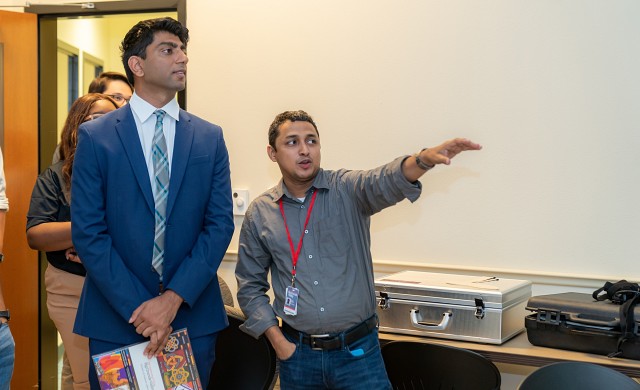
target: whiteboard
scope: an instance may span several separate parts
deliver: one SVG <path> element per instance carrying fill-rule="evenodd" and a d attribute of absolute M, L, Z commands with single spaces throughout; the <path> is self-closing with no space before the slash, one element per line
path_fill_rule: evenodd
<path fill-rule="evenodd" d="M 460 155 L 448 166 L 439 166 L 421 178 L 424 188 L 421 198 L 414 204 L 405 201 L 372 217 L 372 252 L 375 260 L 590 276 L 615 275 L 639 281 L 640 191 L 640 45 L 640 1 L 563 0 L 509 1 L 450 0 L 293 1 L 189 0 L 187 24 L 191 32 L 188 95 L 189 111 L 223 126 L 231 158 L 232 186 L 249 190 L 252 198 L 278 182 L 281 173 L 266 155 L 267 129 L 274 116 L 283 110 L 304 109 L 317 120 L 322 146 L 322 167 L 368 169 L 459 135 L 483 144 L 484 150 Z M 237 250 L 237 233 L 229 250 Z"/>

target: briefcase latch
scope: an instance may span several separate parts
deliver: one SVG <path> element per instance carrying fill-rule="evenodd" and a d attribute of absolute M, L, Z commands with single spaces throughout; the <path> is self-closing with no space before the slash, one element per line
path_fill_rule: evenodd
<path fill-rule="evenodd" d="M 380 291 L 380 296 L 376 299 L 378 299 L 378 306 L 383 310 L 389 309 L 390 305 L 389 300 L 387 293 L 381 292 Z"/>
<path fill-rule="evenodd" d="M 476 307 L 475 312 L 475 317 L 478 319 L 483 319 L 485 315 L 485 306 L 483 300 L 480 298 L 474 298 Z"/>
<path fill-rule="evenodd" d="M 541 323 L 547 323 L 553 325 L 560 325 L 562 321 L 561 312 L 554 310 L 543 309 L 539 309 L 536 316 L 536 322 Z"/>

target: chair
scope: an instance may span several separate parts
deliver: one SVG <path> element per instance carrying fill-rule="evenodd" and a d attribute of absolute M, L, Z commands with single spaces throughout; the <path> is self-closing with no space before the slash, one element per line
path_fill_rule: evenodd
<path fill-rule="evenodd" d="M 277 365 L 275 352 L 268 341 L 264 336 L 257 339 L 241 331 L 239 327 L 245 320 L 244 314 L 237 308 L 225 306 L 229 322 L 229 327 L 219 333 L 216 345 L 216 356 L 207 390 L 265 390 L 272 389 L 275 383 Z"/>
<path fill-rule="evenodd" d="M 393 341 L 382 346 L 382 353 L 386 369 L 391 383 L 394 390 L 447 390 L 460 389 L 489 390 L 500 389 L 501 377 L 498 369 L 492 362 L 479 354 L 465 349 L 441 345 L 418 342 Z"/>
<path fill-rule="evenodd" d="M 594 389 L 636 390 L 640 389 L 640 385 L 629 377 L 619 372 L 609 368 L 595 364 L 582 362 L 560 362 L 544 366 L 538 369 L 527 376 L 520 385 L 518 389 L 523 390 L 559 389 L 566 390 L 589 390 Z"/>
<path fill-rule="evenodd" d="M 218 275 L 217 276 L 218 281 L 220 288 L 222 297 L 224 305 L 234 307 L 234 304 L 233 295 L 228 285 L 224 280 L 223 278 Z"/>

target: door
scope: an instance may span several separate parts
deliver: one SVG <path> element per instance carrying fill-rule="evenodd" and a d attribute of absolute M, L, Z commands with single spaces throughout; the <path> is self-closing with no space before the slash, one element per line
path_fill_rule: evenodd
<path fill-rule="evenodd" d="M 3 114 L 2 127 L 4 165 L 10 209 L 7 215 L 4 242 L 5 261 L 0 265 L 0 274 L 5 302 L 11 313 L 10 327 L 16 344 L 16 357 L 11 389 L 30 389 L 38 385 L 38 299 L 39 293 L 38 254 L 29 248 L 26 241 L 25 226 L 31 191 L 38 173 L 38 94 L 37 15 L 5 11 L 0 11 L 0 40 L 3 50 L 3 75 L 1 75 Z"/>

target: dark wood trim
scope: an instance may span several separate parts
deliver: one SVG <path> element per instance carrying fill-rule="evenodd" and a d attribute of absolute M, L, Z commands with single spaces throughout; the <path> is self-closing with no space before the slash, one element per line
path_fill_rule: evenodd
<path fill-rule="evenodd" d="M 40 92 L 39 103 L 39 138 L 38 152 L 39 158 L 39 172 L 41 172 L 51 164 L 51 157 L 54 152 L 57 141 L 57 24 L 56 18 L 40 19 L 38 26 L 39 40 L 39 88 Z M 44 255 L 39 255 L 39 334 L 40 338 L 38 371 L 40 389 L 56 389 L 60 380 L 58 376 L 58 340 L 56 328 L 49 316 L 46 301 L 47 295 L 44 282 L 44 275 L 47 265 Z"/>
<path fill-rule="evenodd" d="M 93 14 L 105 15 L 110 14 L 160 12 L 164 11 L 179 12 L 186 0 L 137 0 L 132 1 L 94 2 L 94 8 L 83 8 L 81 2 L 76 5 L 31 5 L 24 8 L 24 12 L 37 14 L 41 16 L 49 15 L 54 16 L 77 16 Z"/>

